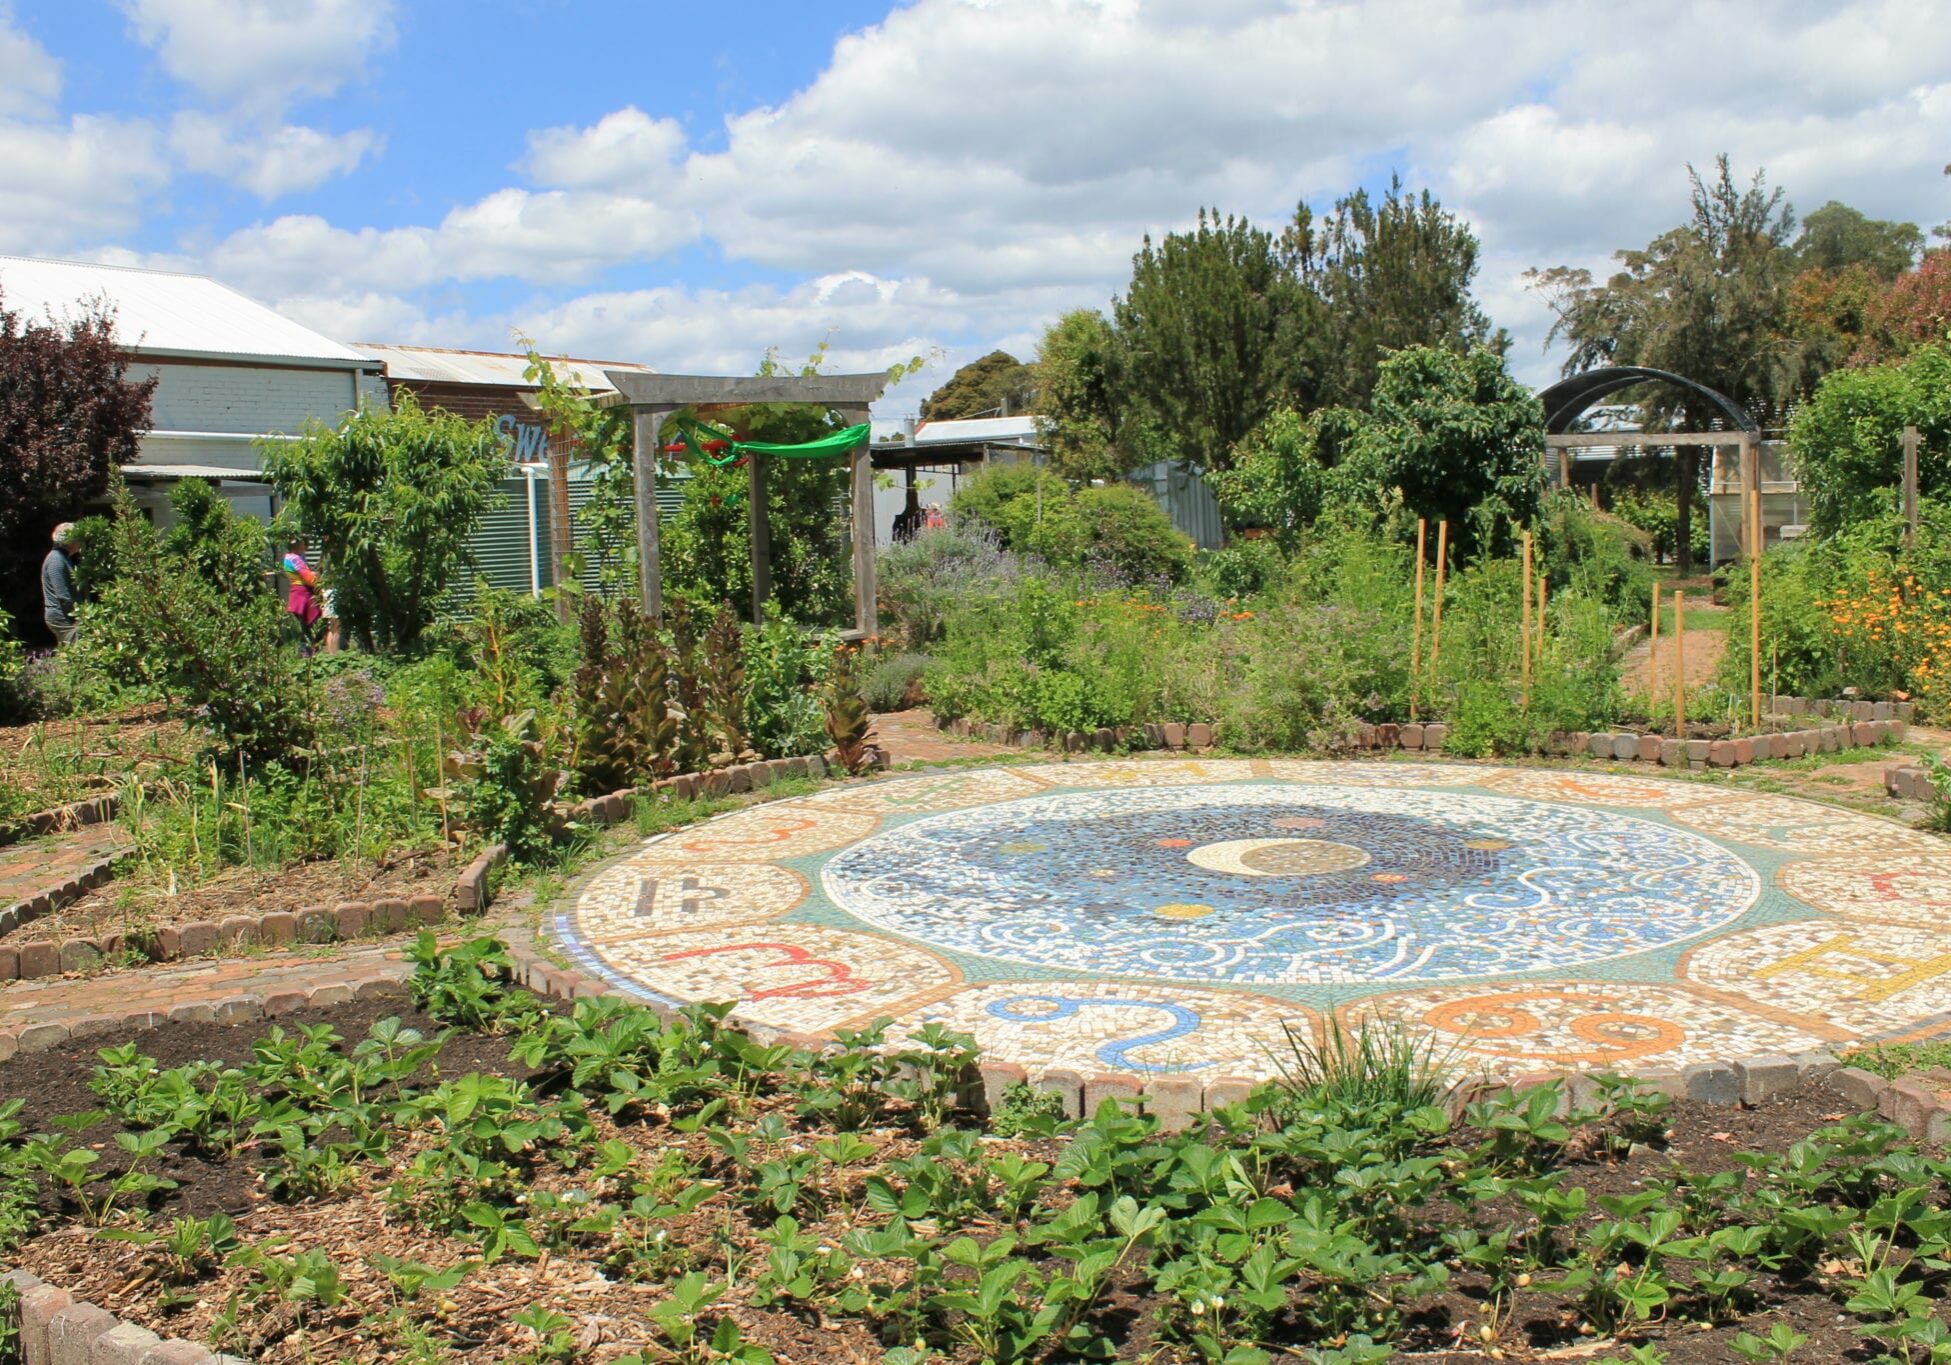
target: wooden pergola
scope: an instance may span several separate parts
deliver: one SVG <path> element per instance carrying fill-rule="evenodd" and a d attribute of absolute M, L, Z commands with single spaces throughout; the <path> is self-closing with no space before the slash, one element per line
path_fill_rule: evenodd
<path fill-rule="evenodd" d="M 617 392 L 600 400 L 604 406 L 628 406 L 632 415 L 637 530 L 642 608 L 648 615 L 661 616 L 663 603 L 656 494 L 656 473 L 664 423 L 673 412 L 698 405 L 817 404 L 837 413 L 847 426 L 868 422 L 871 407 L 890 381 L 885 373 L 842 375 L 725 377 L 649 374 L 638 371 L 609 370 L 604 373 Z M 863 637 L 878 634 L 871 456 L 866 440 L 850 454 L 853 571 L 856 597 L 856 632 Z M 769 542 L 765 456 L 752 455 L 748 460 L 753 623 L 760 624 L 770 589 Z"/>

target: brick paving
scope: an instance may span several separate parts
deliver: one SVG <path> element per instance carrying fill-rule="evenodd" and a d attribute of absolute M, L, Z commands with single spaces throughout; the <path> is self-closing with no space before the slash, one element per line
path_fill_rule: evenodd
<path fill-rule="evenodd" d="M 874 726 L 880 745 L 895 765 L 911 762 L 933 763 L 961 759 L 985 758 L 1021 754 L 1022 750 L 950 735 L 937 729 L 930 711 L 918 708 L 899 712 L 878 714 L 874 718 Z"/>
<path fill-rule="evenodd" d="M 257 1019 L 299 1008 L 320 988 L 344 987 L 349 997 L 360 985 L 382 980 L 402 981 L 410 970 L 403 945 L 373 945 L 325 954 L 292 952 L 218 961 L 206 960 L 84 977 L 12 982 L 0 987 L 0 1040 L 17 1037 L 20 1047 L 32 1051 L 37 1037 L 105 1036 L 122 1031 L 131 1017 L 149 1016 L 148 1022 L 159 1022 L 175 1012 L 190 1011 L 201 1017 Z"/>
<path fill-rule="evenodd" d="M 79 830 L 0 848 L 0 908 L 29 902 L 68 881 L 78 878 L 122 847 L 123 839 L 119 826 L 112 824 L 86 826 Z"/>

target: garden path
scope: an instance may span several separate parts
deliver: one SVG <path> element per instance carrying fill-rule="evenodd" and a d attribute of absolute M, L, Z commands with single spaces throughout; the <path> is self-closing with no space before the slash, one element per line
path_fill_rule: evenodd
<path fill-rule="evenodd" d="M 1712 629 L 1693 624 L 1700 616 L 1726 617 L 1727 609 L 1710 603 L 1689 601 L 1687 609 L 1690 625 L 1685 634 L 1685 675 L 1690 689 L 1705 684 L 1715 676 L 1727 644 L 1725 623 L 1717 620 Z M 1662 635 L 1655 646 L 1643 642 L 1627 652 L 1622 661 L 1622 669 L 1629 691 L 1665 696 L 1671 692 L 1674 659 L 1670 608 L 1662 612 Z"/>
<path fill-rule="evenodd" d="M 112 823 L 85 826 L 75 831 L 0 847 L 0 907 L 9 907 L 30 901 L 85 875 L 118 850 L 123 838 L 119 826 Z"/>
<path fill-rule="evenodd" d="M 994 757 L 1022 752 L 1011 747 L 970 740 L 937 730 L 931 713 L 922 707 L 897 712 L 876 714 L 873 719 L 879 743 L 894 764 L 913 762 L 933 763 L 947 760 Z"/>

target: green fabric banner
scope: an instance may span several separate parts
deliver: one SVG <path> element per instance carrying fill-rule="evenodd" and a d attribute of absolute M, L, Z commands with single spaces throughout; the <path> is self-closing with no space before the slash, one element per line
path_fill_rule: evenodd
<path fill-rule="evenodd" d="M 739 442 L 727 434 L 701 424 L 685 422 L 679 424 L 679 434 L 693 455 L 715 466 L 722 467 L 744 457 L 755 454 L 794 458 L 831 458 L 849 453 L 869 439 L 872 425 L 864 423 L 846 428 L 811 442 L 788 444 L 761 442 Z M 728 443 L 728 450 L 722 455 L 713 455 L 703 447 L 706 441 L 722 441 Z"/>

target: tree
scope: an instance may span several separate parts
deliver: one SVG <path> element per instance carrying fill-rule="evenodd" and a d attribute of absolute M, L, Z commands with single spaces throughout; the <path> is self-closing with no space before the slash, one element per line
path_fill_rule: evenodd
<path fill-rule="evenodd" d="M 1407 516 L 1449 520 L 1450 542 L 1462 557 L 1508 551 L 1514 528 L 1533 522 L 1544 487 L 1542 408 L 1536 397 L 1507 373 L 1502 356 L 1483 346 L 1462 354 L 1443 347 L 1406 348 L 1387 357 L 1380 368 L 1367 420 L 1352 440 L 1350 486 L 1379 490 L 1384 502 L 1395 501 Z"/>
<path fill-rule="evenodd" d="M 1444 210 L 1425 188 L 1418 196 L 1404 195 L 1399 179 L 1394 178 L 1378 205 L 1361 189 L 1337 201 L 1331 214 L 1317 224 L 1309 207 L 1302 202 L 1280 246 L 1299 279 L 1320 303 L 1305 319 L 1313 325 L 1304 340 L 1313 399 L 1321 404 L 1366 405 L 1386 353 L 1414 346 L 1442 346 L 1457 350 L 1488 344 L 1501 353 L 1509 343 L 1468 292 L 1478 269 L 1479 243 L 1466 223 Z"/>
<path fill-rule="evenodd" d="M 1169 234 L 1155 245 L 1148 235 L 1133 264 L 1133 275 L 1125 296 L 1114 301 L 1114 319 L 1125 363 L 1119 400 L 1125 411 L 1118 424 L 1128 442 L 1138 436 L 1145 448 L 1130 452 L 1134 464 L 1167 457 L 1212 470 L 1231 467 L 1233 445 L 1257 424 L 1295 382 L 1295 349 L 1289 344 L 1302 298 L 1272 235 L 1242 219 L 1201 210 L 1195 230 Z"/>
<path fill-rule="evenodd" d="M 1137 464 L 1118 442 L 1119 391 L 1121 364 L 1117 334 L 1102 313 L 1089 309 L 1077 309 L 1063 315 L 1044 332 L 1035 369 L 1039 431 L 1054 469 L 1065 478 L 1077 482 L 1121 477 Z"/>
<path fill-rule="evenodd" d="M 1036 386 L 1034 369 L 999 349 L 961 367 L 921 405 L 919 416 L 925 422 L 1011 415 L 1029 412 L 1033 408 Z"/>
<path fill-rule="evenodd" d="M 1938 249 L 1927 253 L 1919 267 L 1898 277 L 1883 294 L 1871 302 L 1865 311 L 1866 334 L 1857 359 L 1873 361 L 1906 356 L 1924 345 L 1951 340 L 1951 249 Z"/>
<path fill-rule="evenodd" d="M 362 410 L 333 428 L 312 421 L 295 442 L 266 444 L 261 451 L 265 472 L 286 504 L 279 521 L 299 532 L 323 564 L 325 582 L 334 590 L 338 616 L 365 648 L 410 648 L 433 619 L 437 603 L 472 562 L 470 540 L 481 516 L 493 506 L 508 462 L 489 420 L 470 422 L 443 410 L 422 410 L 409 392 L 400 392 L 391 410 Z"/>
<path fill-rule="evenodd" d="M 32 322 L 7 309 L 0 294 L 0 545 L 7 547 L 0 569 L 9 588 L 1 607 L 23 622 L 39 622 L 42 612 L 37 564 L 47 551 L 51 529 L 105 490 L 111 466 L 136 459 L 140 434 L 150 426 L 150 404 L 156 379 L 132 380 L 115 340 L 113 312 L 102 303 L 69 322 Z"/>
<path fill-rule="evenodd" d="M 1870 219 L 1859 211 L 1833 199 L 1807 215 L 1793 249 L 1799 268 L 1835 272 L 1861 264 L 1876 277 L 1888 283 L 1913 265 L 1924 242 L 1923 232 L 1913 223 Z"/>
<path fill-rule="evenodd" d="M 1688 166 L 1692 213 L 1688 222 L 1656 237 L 1646 248 L 1615 253 L 1623 268 L 1600 286 L 1587 270 L 1563 266 L 1526 275 L 1557 315 L 1547 339 L 1570 343 L 1565 375 L 1604 365 L 1637 365 L 1673 372 L 1729 396 L 1760 422 L 1777 421 L 1818 376 L 1825 354 L 1795 337 L 1788 312 L 1789 284 L 1798 271 L 1795 253 L 1788 248 L 1796 222 L 1779 189 L 1770 192 L 1759 171 L 1745 190 L 1736 187 L 1724 154 L 1710 183 Z M 1640 405 L 1648 430 L 1679 425 L 1704 430 L 1721 414 L 1692 392 L 1658 388 L 1642 394 Z M 1691 570 L 1691 494 L 1699 479 L 1695 447 L 1679 447 L 1676 458 L 1680 570 Z"/>
<path fill-rule="evenodd" d="M 1810 504 L 1811 531 L 1828 537 L 1892 504 L 1902 479 L 1902 429 L 1907 425 L 1918 425 L 1921 434 L 1920 489 L 1925 496 L 1951 496 L 1951 397 L 1951 344 L 1925 346 L 1904 362 L 1837 371 L 1825 378 L 1812 397 L 1797 410 L 1789 431 L 1789 443 L 1800 482 Z"/>
<path fill-rule="evenodd" d="M 1234 469 L 1212 473 L 1208 479 L 1227 524 L 1236 529 L 1269 528 L 1290 548 L 1297 533 L 1311 526 L 1331 504 L 1339 500 L 1342 481 L 1336 473 L 1349 438 L 1362 427 L 1363 414 L 1347 408 L 1331 408 L 1305 413 L 1282 407 L 1266 418 L 1238 445 Z"/>

